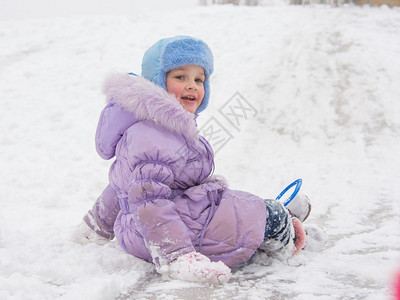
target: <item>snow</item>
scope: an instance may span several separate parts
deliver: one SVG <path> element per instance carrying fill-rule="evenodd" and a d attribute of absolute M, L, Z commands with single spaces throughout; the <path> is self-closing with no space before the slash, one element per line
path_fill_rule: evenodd
<path fill-rule="evenodd" d="M 17 0 L 14 7 L 6 0 L 1 3 L 14 17 L 2 12 L 0 24 L 0 131 L 0 189 L 0 299 L 346 299 L 388 299 L 393 292 L 392 286 L 399 263 L 400 145 L 400 83 L 400 10 L 383 7 L 276 6 L 252 7 L 178 5 L 169 7 L 138 7 L 126 11 L 110 9 L 108 14 L 85 10 L 53 14 Z M 211 120 L 218 121 L 232 137 L 216 154 L 216 173 L 224 175 L 232 188 L 246 190 L 266 198 L 276 197 L 284 187 L 297 178 L 303 178 L 302 192 L 310 198 L 313 208 L 307 223 L 318 224 L 326 229 L 330 237 L 326 248 L 320 253 L 303 252 L 286 263 L 275 261 L 270 267 L 254 264 L 234 269 L 229 284 L 215 287 L 160 278 L 152 265 L 126 254 L 115 241 L 102 246 L 93 244 L 83 246 L 70 241 L 70 234 L 105 186 L 110 162 L 101 160 L 94 150 L 94 138 L 98 117 L 105 103 L 101 88 L 104 79 L 110 72 L 140 72 L 141 59 L 145 50 L 159 38 L 178 34 L 189 34 L 205 40 L 214 52 L 215 72 L 212 78 L 212 93 L 209 108 L 199 118 L 199 128 Z M 254 110 L 235 127 L 220 110 L 237 91 Z M 17 4 L 33 15 L 17 14 Z"/>

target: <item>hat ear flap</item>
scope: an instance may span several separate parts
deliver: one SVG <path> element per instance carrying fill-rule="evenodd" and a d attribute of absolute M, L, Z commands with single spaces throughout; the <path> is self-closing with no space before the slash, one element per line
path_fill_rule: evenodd
<path fill-rule="evenodd" d="M 160 70 L 154 75 L 152 82 L 161 87 L 165 90 L 166 90 L 166 73 L 164 71 Z"/>
<path fill-rule="evenodd" d="M 208 78 L 205 82 L 204 80 L 204 88 L 205 94 L 204 92 L 204 97 L 200 105 L 196 110 L 195 113 L 197 114 L 201 112 L 207 108 L 209 100 L 210 92 L 210 86 Z"/>

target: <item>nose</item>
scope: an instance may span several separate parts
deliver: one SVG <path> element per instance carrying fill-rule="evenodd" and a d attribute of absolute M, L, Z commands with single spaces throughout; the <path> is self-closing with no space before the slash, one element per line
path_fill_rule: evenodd
<path fill-rule="evenodd" d="M 187 83 L 186 88 L 189 90 L 195 90 L 197 89 L 197 85 L 195 81 L 196 80 L 189 80 Z"/>

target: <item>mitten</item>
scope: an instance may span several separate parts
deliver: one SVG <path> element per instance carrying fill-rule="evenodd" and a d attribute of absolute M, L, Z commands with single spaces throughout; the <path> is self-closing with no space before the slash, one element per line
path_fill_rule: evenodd
<path fill-rule="evenodd" d="M 306 244 L 307 240 L 307 236 L 302 224 L 297 218 L 292 218 L 292 222 L 294 230 L 295 235 L 294 238 L 294 246 L 295 248 L 293 254 L 294 255 L 298 254 L 304 247 Z"/>
<path fill-rule="evenodd" d="M 229 281 L 231 274 L 231 270 L 222 262 L 211 262 L 209 258 L 197 252 L 192 252 L 181 256 L 179 258 L 167 265 L 162 266 L 158 271 L 163 275 L 167 276 L 173 279 L 213 284 L 223 284 Z"/>

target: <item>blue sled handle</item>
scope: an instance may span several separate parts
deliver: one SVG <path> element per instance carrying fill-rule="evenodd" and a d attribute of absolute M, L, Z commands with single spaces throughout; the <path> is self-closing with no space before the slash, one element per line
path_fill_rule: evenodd
<path fill-rule="evenodd" d="M 296 185 L 294 192 L 292 193 L 288 199 L 283 202 L 283 205 L 286 206 L 295 198 L 299 191 L 302 184 L 302 179 L 297 179 L 286 187 L 276 198 L 276 200 L 278 200 L 291 188 L 295 185 Z"/>

